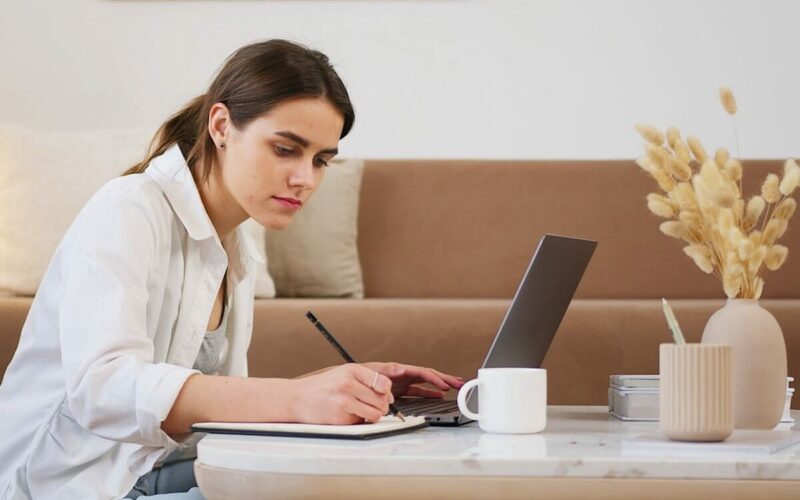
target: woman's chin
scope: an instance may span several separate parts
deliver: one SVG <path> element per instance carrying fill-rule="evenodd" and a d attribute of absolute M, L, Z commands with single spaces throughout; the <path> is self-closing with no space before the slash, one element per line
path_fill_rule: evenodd
<path fill-rule="evenodd" d="M 282 230 L 286 228 L 292 220 L 292 216 L 270 216 L 262 220 L 256 219 L 257 222 L 264 227 L 271 230 Z"/>

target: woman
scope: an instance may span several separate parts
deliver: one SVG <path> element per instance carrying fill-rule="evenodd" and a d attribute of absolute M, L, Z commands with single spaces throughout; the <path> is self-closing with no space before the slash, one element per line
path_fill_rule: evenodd
<path fill-rule="evenodd" d="M 240 48 L 227 61 L 207 91 L 167 121 L 156 134 L 149 157 L 100 189 L 82 210 L 57 249 L 34 300 L 15 355 L 0 386 L 0 498 L 132 498 L 168 492 L 183 492 L 180 498 L 200 498 L 192 472 L 193 440 L 185 438 L 192 423 L 203 421 L 262 421 L 347 424 L 378 421 L 398 394 L 441 397 L 442 392 L 411 385 L 427 381 L 442 391 L 462 386 L 462 380 L 427 368 L 389 363 L 343 365 L 295 379 L 247 378 L 246 353 L 252 330 L 254 267 L 263 264 L 253 244 L 238 226 L 249 217 L 271 229 L 284 228 L 321 183 L 325 169 L 354 123 L 354 113 L 345 87 L 323 54 L 284 40 L 273 40 Z"/>

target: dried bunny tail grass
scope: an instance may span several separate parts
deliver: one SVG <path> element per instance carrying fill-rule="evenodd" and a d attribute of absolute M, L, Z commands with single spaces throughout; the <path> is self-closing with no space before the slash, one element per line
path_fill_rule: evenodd
<path fill-rule="evenodd" d="M 762 232 L 757 230 L 752 232 L 748 235 L 748 239 L 756 246 L 760 244 L 762 237 Z"/>
<path fill-rule="evenodd" d="M 672 191 L 675 188 L 676 184 L 675 180 L 668 174 L 664 170 L 656 169 L 650 172 L 652 176 L 656 181 L 662 190 L 668 193 Z"/>
<path fill-rule="evenodd" d="M 723 287 L 726 294 L 729 298 L 734 298 L 738 296 L 742 286 L 744 278 L 743 268 L 740 263 L 730 267 L 723 275 Z"/>
<path fill-rule="evenodd" d="M 731 267 L 735 265 L 741 265 L 741 262 L 739 258 L 737 250 L 731 250 L 726 253 L 726 261 L 725 259 L 726 270 Z"/>
<path fill-rule="evenodd" d="M 742 224 L 744 230 L 749 230 L 756 225 L 761 216 L 766 205 L 765 200 L 760 196 L 756 195 L 749 200 L 746 207 L 744 218 Z"/>
<path fill-rule="evenodd" d="M 761 277 L 756 277 L 753 281 L 753 286 L 754 290 L 752 298 L 759 299 L 762 294 L 764 285 L 764 281 Z"/>
<path fill-rule="evenodd" d="M 678 219 L 686 224 L 687 227 L 690 232 L 701 232 L 703 223 L 702 218 L 696 211 L 686 210 L 681 210 L 678 215 Z"/>
<path fill-rule="evenodd" d="M 724 166 L 730 158 L 729 151 L 725 148 L 718 148 L 715 153 L 715 157 L 714 158 L 716 162 L 719 166 Z"/>
<path fill-rule="evenodd" d="M 660 217 L 667 218 L 672 218 L 675 214 L 675 202 L 674 202 L 668 198 L 658 194 L 652 193 L 647 195 L 647 205 L 649 210 L 654 214 Z"/>
<path fill-rule="evenodd" d="M 724 165 L 723 170 L 726 177 L 732 181 L 737 181 L 741 180 L 743 171 L 741 162 L 735 159 L 729 159 L 722 163 L 717 163 L 720 165 Z"/>
<path fill-rule="evenodd" d="M 693 173 L 691 169 L 688 164 L 682 161 L 676 157 L 670 157 L 668 163 L 669 166 L 668 169 L 672 175 L 681 181 L 687 181 L 691 178 Z"/>
<path fill-rule="evenodd" d="M 761 242 L 765 245 L 771 245 L 784 234 L 788 226 L 788 221 L 781 219 L 772 218 L 767 224 L 762 236 Z"/>
<path fill-rule="evenodd" d="M 686 164 L 689 165 L 692 159 L 690 150 L 686 143 L 682 140 L 678 139 L 673 146 L 671 145 L 677 159 Z"/>
<path fill-rule="evenodd" d="M 796 162 L 794 159 L 787 159 L 784 163 L 784 176 L 789 170 L 793 169 L 800 168 L 800 167 Z"/>
<path fill-rule="evenodd" d="M 795 166 L 794 168 L 785 168 L 785 172 L 782 181 L 780 182 L 779 189 L 780 193 L 784 196 L 790 196 L 800 183 L 800 167 Z"/>
<path fill-rule="evenodd" d="M 647 156 L 643 156 L 636 159 L 635 162 L 638 166 L 648 173 L 652 173 L 652 171 L 658 169 L 651 161 Z"/>
<path fill-rule="evenodd" d="M 755 250 L 755 246 L 752 241 L 749 240 L 749 238 L 743 238 L 738 244 L 738 253 L 739 259 L 743 261 L 747 261 Z"/>
<path fill-rule="evenodd" d="M 684 247 L 683 250 L 686 255 L 689 256 L 700 269 L 707 274 L 711 274 L 713 272 L 714 268 L 710 258 L 710 253 L 707 248 L 697 244 L 693 244 Z"/>
<path fill-rule="evenodd" d="M 767 253 L 767 246 L 761 245 L 756 247 L 750 257 L 747 264 L 748 266 L 748 272 L 753 276 L 757 275 Z"/>
<path fill-rule="evenodd" d="M 721 207 L 729 208 L 734 207 L 738 197 L 738 194 L 734 188 L 727 185 L 722 185 L 717 189 L 715 189 L 712 193 L 713 200 Z"/>
<path fill-rule="evenodd" d="M 719 91 L 720 97 L 721 102 L 726 112 L 731 115 L 735 115 L 737 111 L 737 106 L 735 98 L 730 88 L 726 87 L 721 87 Z"/>
<path fill-rule="evenodd" d="M 660 146 L 664 143 L 665 139 L 663 134 L 656 128 L 652 126 L 645 124 L 636 124 L 635 127 L 636 131 L 648 142 L 656 146 Z"/>
<path fill-rule="evenodd" d="M 775 271 L 781 267 L 785 261 L 788 255 L 788 247 L 781 245 L 774 245 L 768 249 L 764 262 L 765 266 L 771 271 Z"/>
<path fill-rule="evenodd" d="M 778 219 L 778 230 L 776 236 L 776 240 L 779 239 L 784 236 L 788 228 L 788 220 Z"/>
<path fill-rule="evenodd" d="M 744 213 L 745 203 L 740 197 L 735 202 L 733 206 L 736 224 L 740 225 L 744 217 Z"/>
<path fill-rule="evenodd" d="M 679 182 L 676 186 L 669 194 L 672 199 L 677 202 L 681 209 L 691 211 L 699 211 L 699 207 L 695 192 L 692 186 L 689 182 Z"/>
<path fill-rule="evenodd" d="M 742 279 L 736 279 L 726 275 L 723 279 L 723 290 L 727 297 L 732 299 L 737 297 L 741 288 L 742 283 Z"/>
<path fill-rule="evenodd" d="M 738 188 L 727 181 L 723 176 L 718 166 L 714 160 L 709 159 L 703 164 L 700 174 L 706 195 L 715 203 L 720 206 L 728 208 L 732 207 L 738 198 Z"/>
<path fill-rule="evenodd" d="M 692 136 L 688 136 L 687 139 L 688 146 L 692 154 L 696 160 L 702 164 L 704 164 L 708 158 L 708 156 L 704 148 L 698 138 Z"/>
<path fill-rule="evenodd" d="M 678 221 L 668 221 L 660 224 L 659 228 L 661 232 L 668 236 L 680 239 L 686 239 L 690 237 L 689 231 L 687 226 L 684 222 Z"/>
<path fill-rule="evenodd" d="M 791 198 L 786 198 L 778 204 L 773 213 L 773 215 L 776 219 L 789 220 L 795 212 L 796 208 L 796 203 L 795 199 L 790 197 Z"/>
<path fill-rule="evenodd" d="M 662 169 L 666 169 L 668 165 L 670 154 L 665 148 L 651 144 L 646 145 L 647 156 L 653 164 Z"/>
<path fill-rule="evenodd" d="M 701 210 L 705 210 L 709 206 L 714 204 L 709 199 L 709 188 L 701 175 L 694 175 L 691 180 L 692 187 L 695 194 L 695 198 Z"/>
<path fill-rule="evenodd" d="M 749 241 L 738 227 L 733 227 L 722 235 L 727 238 L 722 241 L 722 246 L 728 251 L 733 254 L 737 260 L 739 259 L 738 248 L 743 241 Z"/>
<path fill-rule="evenodd" d="M 734 227 L 734 215 L 732 210 L 728 208 L 724 208 L 720 210 L 718 221 L 719 230 L 721 234 L 728 234 Z"/>
<path fill-rule="evenodd" d="M 666 133 L 667 143 L 674 151 L 677 143 L 681 140 L 681 135 L 679 130 L 675 127 L 669 127 Z"/>
<path fill-rule="evenodd" d="M 761 195 L 767 203 L 775 203 L 780 199 L 781 195 L 779 188 L 779 177 L 775 174 L 768 174 L 761 188 Z"/>
<path fill-rule="evenodd" d="M 713 188 L 724 182 L 722 174 L 716 162 L 712 159 L 707 159 L 702 166 L 699 174 L 707 187 Z"/>

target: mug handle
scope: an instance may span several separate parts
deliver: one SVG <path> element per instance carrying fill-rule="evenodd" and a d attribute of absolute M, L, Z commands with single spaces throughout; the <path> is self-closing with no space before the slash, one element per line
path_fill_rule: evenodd
<path fill-rule="evenodd" d="M 473 379 L 464 384 L 460 389 L 457 396 L 457 402 L 459 410 L 466 416 L 471 419 L 478 421 L 479 419 L 479 413 L 474 413 L 467 408 L 466 399 L 470 389 L 477 386 L 481 381 L 478 379 Z"/>

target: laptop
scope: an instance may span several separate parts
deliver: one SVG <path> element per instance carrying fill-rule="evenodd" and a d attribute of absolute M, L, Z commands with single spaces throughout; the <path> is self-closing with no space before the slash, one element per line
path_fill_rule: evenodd
<path fill-rule="evenodd" d="M 496 367 L 540 367 L 543 360 L 597 245 L 596 241 L 546 234 L 540 241 L 482 365 L 483 368 Z M 424 416 L 429 425 L 456 426 L 473 421 L 460 412 L 455 401 L 451 400 L 403 397 L 397 400 L 395 404 L 405 415 Z M 473 390 L 467 397 L 467 407 L 477 412 L 478 392 Z"/>

